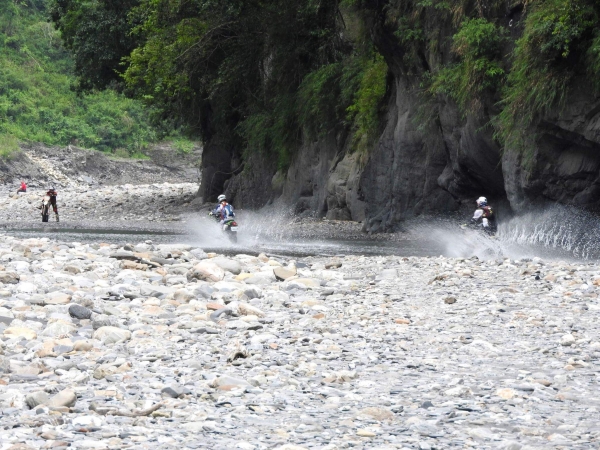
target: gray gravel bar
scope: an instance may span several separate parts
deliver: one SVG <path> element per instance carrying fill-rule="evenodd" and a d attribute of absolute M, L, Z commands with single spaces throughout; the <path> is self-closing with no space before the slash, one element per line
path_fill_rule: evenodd
<path fill-rule="evenodd" d="M 598 323 L 600 271 L 599 264 L 533 260 L 349 256 L 292 258 L 244 255 L 220 256 L 189 245 L 141 243 L 132 245 L 62 242 L 45 239 L 20 239 L 0 234 L 0 450 L 55 448 L 100 449 L 224 448 L 255 449 L 331 449 L 354 448 L 405 449 L 587 449 L 600 447 L 599 415 L 600 327 Z"/>

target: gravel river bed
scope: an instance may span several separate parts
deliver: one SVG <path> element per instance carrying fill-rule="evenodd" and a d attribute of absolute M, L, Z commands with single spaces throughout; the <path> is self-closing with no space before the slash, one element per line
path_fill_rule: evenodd
<path fill-rule="evenodd" d="M 46 238 L 19 239 L 3 233 L 0 238 L 0 449 L 76 448 L 81 449 L 152 449 L 191 448 L 288 449 L 386 448 L 425 449 L 466 448 L 486 449 L 599 448 L 599 405 L 600 336 L 598 323 L 600 267 L 597 263 L 526 259 L 496 259 L 346 255 L 297 257 L 238 254 L 219 255 L 188 244 L 131 243 L 62 242 Z"/>
<path fill-rule="evenodd" d="M 70 185 L 59 191 L 60 223 L 41 224 L 38 207 L 44 190 L 7 196 L 0 213 L 0 450 L 51 449 L 290 449 L 493 449 L 600 448 L 598 375 L 600 371 L 600 335 L 598 321 L 600 277 L 593 239 L 561 237 L 560 246 L 543 247 L 538 236 L 529 249 L 521 237 L 530 234 L 518 221 L 508 225 L 497 240 L 462 231 L 452 222 L 415 224 L 396 234 L 367 236 L 358 223 L 293 218 L 283 213 L 238 211 L 239 243 L 230 244 L 206 215 L 209 205 L 194 204 L 198 184 L 157 178 L 156 183 L 101 186 Z M 557 234 L 537 231 L 554 243 Z"/>

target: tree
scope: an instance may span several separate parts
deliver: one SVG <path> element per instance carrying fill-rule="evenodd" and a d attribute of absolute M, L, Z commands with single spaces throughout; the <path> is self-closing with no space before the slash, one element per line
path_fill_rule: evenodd
<path fill-rule="evenodd" d="M 139 43 L 130 33 L 134 25 L 128 19 L 130 11 L 139 4 L 139 0 L 54 0 L 50 6 L 50 16 L 56 27 L 60 31 L 65 45 L 75 57 L 76 71 L 79 77 L 79 89 L 86 90 L 122 84 L 122 75 L 124 68 L 121 63 L 123 57 L 128 56 Z"/>

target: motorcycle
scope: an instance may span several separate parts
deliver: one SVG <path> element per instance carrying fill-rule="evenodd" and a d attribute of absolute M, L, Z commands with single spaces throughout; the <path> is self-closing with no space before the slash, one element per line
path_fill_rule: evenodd
<path fill-rule="evenodd" d="M 226 219 L 222 225 L 222 230 L 227 236 L 232 243 L 237 243 L 238 223 L 232 218 L 228 218 L 230 219 Z M 210 211 L 209 216 L 212 216 L 220 225 L 220 218 L 216 215 L 211 212 Z"/>
<path fill-rule="evenodd" d="M 485 228 L 480 224 L 471 223 L 460 225 L 462 237 L 456 236 L 456 242 L 462 245 L 462 250 L 465 255 L 470 255 L 477 256 L 484 259 L 497 258 L 503 257 L 504 251 L 501 241 L 496 236 L 496 228 Z"/>
<path fill-rule="evenodd" d="M 477 224 L 472 222 L 469 223 L 460 225 L 461 230 L 466 230 L 468 229 L 480 232 L 485 234 L 490 237 L 494 237 L 496 235 L 497 229 L 495 226 L 491 226 L 485 227 L 481 224 Z"/>
<path fill-rule="evenodd" d="M 42 222 L 48 222 L 49 220 L 50 201 L 50 197 L 51 196 L 47 195 L 43 198 L 42 203 L 41 210 L 42 218 Z"/>
<path fill-rule="evenodd" d="M 51 199 L 49 195 L 45 195 L 42 201 L 41 209 L 42 221 L 43 222 L 48 222 L 49 220 L 49 215 L 51 204 Z M 56 222 L 59 222 L 59 218 L 57 213 L 56 216 Z"/>

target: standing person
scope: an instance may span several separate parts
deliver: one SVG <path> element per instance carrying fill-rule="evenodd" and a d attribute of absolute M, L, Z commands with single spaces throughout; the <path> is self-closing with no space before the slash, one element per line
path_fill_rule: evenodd
<path fill-rule="evenodd" d="M 486 197 L 479 197 L 476 201 L 477 207 L 471 220 L 474 224 L 482 226 L 485 231 L 490 234 L 494 234 L 497 229 L 496 218 L 491 206 L 488 205 Z"/>
<path fill-rule="evenodd" d="M 17 191 L 17 194 L 21 192 L 24 192 L 24 194 L 27 190 L 27 186 L 24 180 L 21 180 L 20 183 L 21 183 L 20 187 Z"/>
<path fill-rule="evenodd" d="M 57 206 L 57 192 L 54 188 L 50 188 L 46 193 L 47 197 L 48 195 L 50 199 L 50 203 L 52 206 L 53 210 L 55 214 L 56 222 L 59 222 L 59 216 Z"/>

